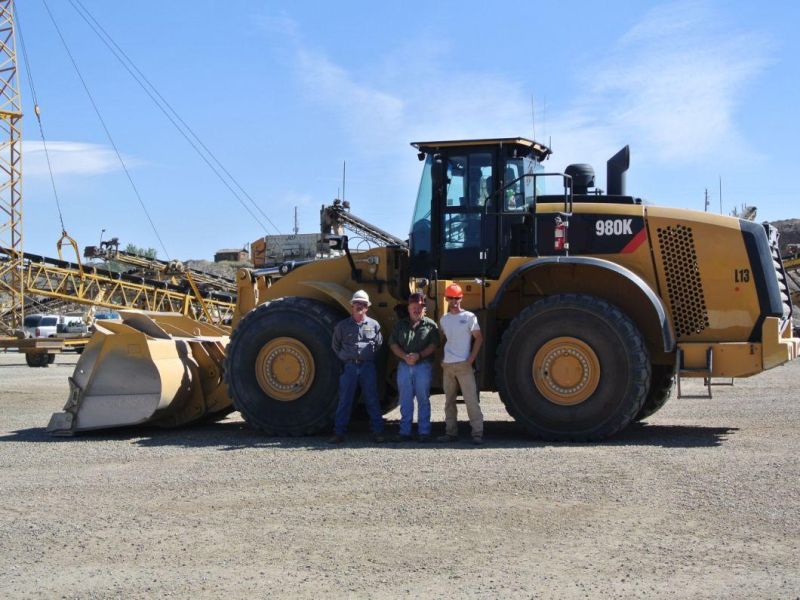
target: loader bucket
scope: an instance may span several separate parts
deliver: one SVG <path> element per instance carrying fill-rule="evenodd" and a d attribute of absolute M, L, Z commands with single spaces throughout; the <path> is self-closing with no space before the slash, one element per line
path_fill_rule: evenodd
<path fill-rule="evenodd" d="M 70 390 L 68 399 L 63 411 L 52 415 L 46 430 L 55 435 L 69 435 L 81 431 L 144 424 L 174 427 L 233 411 L 223 381 L 223 360 L 229 334 L 225 329 L 196 321 L 178 314 L 137 311 L 120 311 L 122 322 L 106 321 L 96 324 L 96 331 L 85 348 L 69 380 Z"/>

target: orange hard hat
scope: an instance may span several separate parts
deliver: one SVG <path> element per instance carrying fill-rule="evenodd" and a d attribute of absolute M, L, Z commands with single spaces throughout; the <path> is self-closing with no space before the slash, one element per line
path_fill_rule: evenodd
<path fill-rule="evenodd" d="M 445 298 L 463 298 L 463 293 L 462 288 L 457 284 L 453 283 L 448 286 L 445 291 Z"/>

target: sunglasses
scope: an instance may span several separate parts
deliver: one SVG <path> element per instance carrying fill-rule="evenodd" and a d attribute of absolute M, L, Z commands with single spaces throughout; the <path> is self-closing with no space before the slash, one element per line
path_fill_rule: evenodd
<path fill-rule="evenodd" d="M 368 307 L 368 304 L 365 302 L 356 301 L 351 304 L 357 307 Z"/>
<path fill-rule="evenodd" d="M 454 297 L 446 296 L 446 300 L 450 301 L 461 300 L 464 298 L 462 297 Z"/>

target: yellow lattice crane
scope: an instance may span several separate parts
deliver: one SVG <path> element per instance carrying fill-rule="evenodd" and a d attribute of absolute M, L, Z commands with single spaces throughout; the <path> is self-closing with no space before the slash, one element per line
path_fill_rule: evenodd
<path fill-rule="evenodd" d="M 22 116 L 18 79 L 14 19 L 14 0 L 0 0 L 0 168 L 2 172 L 0 182 L 0 243 L 7 251 L 0 261 L 0 295 L 5 296 L 6 327 L 0 324 L 0 332 L 12 333 L 21 326 L 24 318 L 24 288 L 22 268 L 23 257 L 22 200 L 21 120 Z"/>

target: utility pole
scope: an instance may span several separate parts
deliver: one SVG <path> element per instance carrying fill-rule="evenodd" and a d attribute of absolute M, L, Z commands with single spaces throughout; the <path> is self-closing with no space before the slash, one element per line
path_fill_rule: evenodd
<path fill-rule="evenodd" d="M 294 225 L 293 229 L 294 235 L 297 235 L 299 231 L 299 227 L 298 212 L 297 206 L 295 206 L 294 211 Z"/>
<path fill-rule="evenodd" d="M 0 254 L 4 255 L 4 260 L 0 260 L 0 293 L 10 297 L 10 319 L 5 320 L 11 327 L 10 335 L 23 326 L 24 314 L 23 234 L 22 225 L 22 195 L 21 126 L 22 110 L 19 90 L 14 19 L 14 0 L 0 0 L 0 167 L 5 177 L 0 183 Z"/>
<path fill-rule="evenodd" d="M 710 203 L 709 198 L 708 189 L 706 187 L 705 191 L 704 204 L 704 209 L 707 213 L 709 206 Z"/>

